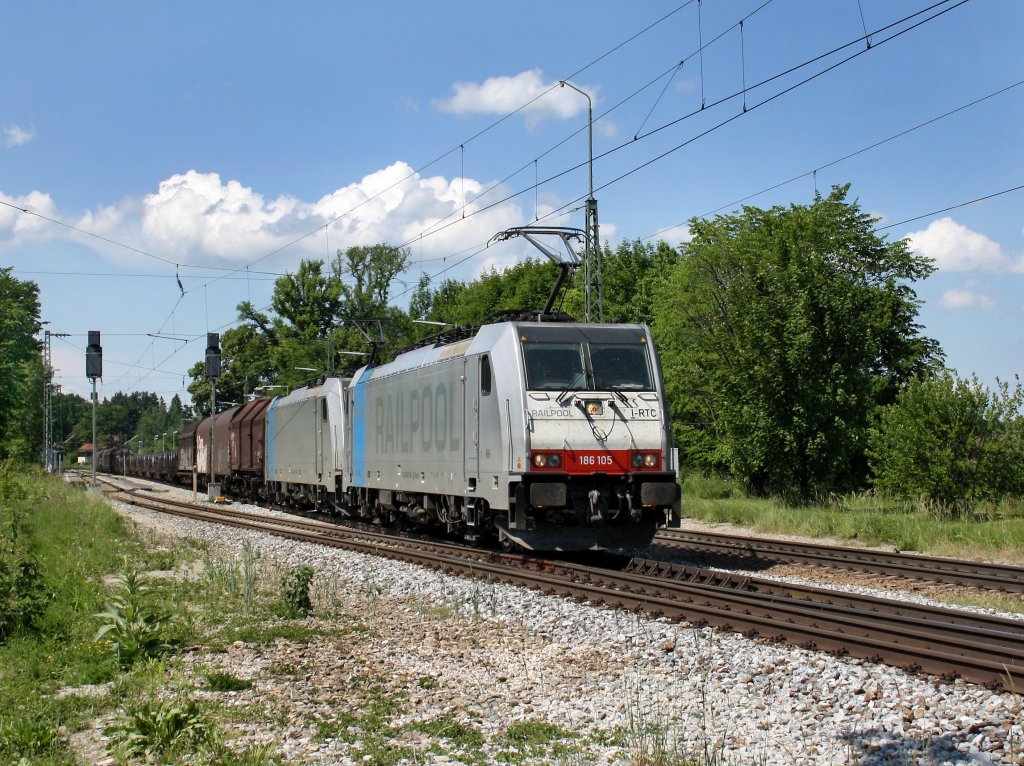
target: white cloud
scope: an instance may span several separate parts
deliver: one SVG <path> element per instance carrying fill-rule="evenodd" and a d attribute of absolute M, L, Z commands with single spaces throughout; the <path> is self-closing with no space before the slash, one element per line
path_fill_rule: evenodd
<path fill-rule="evenodd" d="M 517 204 L 506 202 L 484 211 L 484 207 L 508 194 L 502 186 L 487 192 L 491 184 L 468 178 L 423 177 L 401 161 L 310 202 L 284 194 L 271 200 L 237 180 L 223 180 L 219 174 L 190 170 L 159 182 L 157 190 L 141 199 L 128 199 L 78 215 L 75 227 L 180 264 L 247 264 L 288 245 L 284 258 L 291 264 L 303 257 L 324 257 L 326 243 L 332 250 L 385 241 L 396 245 L 412 242 L 413 260 L 441 258 L 483 245 L 496 231 L 526 223 L 526 216 Z M 70 238 L 122 263 L 139 263 L 139 254 L 4 206 L 0 206 L 0 248 L 47 239 Z M 76 216 L 60 213 L 49 195 L 36 191 L 23 197 L 0 196 L 2 200 L 69 223 Z M 420 239 L 421 232 L 437 232 Z M 326 239 L 322 229 L 330 222 Z"/>
<path fill-rule="evenodd" d="M 558 81 L 545 81 L 542 70 L 532 69 L 513 76 L 500 76 L 489 78 L 481 83 L 467 82 L 458 82 L 453 85 L 454 95 L 446 99 L 434 99 L 433 104 L 436 109 L 457 114 L 504 114 L 511 113 L 531 101 L 524 109 L 530 128 L 545 119 L 569 119 L 587 111 L 587 99 L 569 87 L 558 87 Z M 597 97 L 596 88 L 581 87 L 595 102 Z M 614 126 L 610 123 L 601 130 L 614 130 Z"/>
<path fill-rule="evenodd" d="M 680 224 L 663 230 L 657 233 L 657 240 L 665 242 L 671 246 L 675 247 L 681 243 L 687 243 L 691 241 L 693 237 L 688 226 L 684 224 Z"/>
<path fill-rule="evenodd" d="M 57 216 L 56 206 L 51 197 L 47 194 L 35 190 L 25 195 L 13 197 L 0 193 L 0 200 L 19 209 L 15 209 L 6 205 L 0 205 L 0 245 L 28 238 L 37 239 L 49 239 L 59 234 L 54 225 L 44 220 L 40 216 L 53 218 Z M 40 215 L 21 212 L 24 210 L 28 210 Z"/>
<path fill-rule="evenodd" d="M 297 230 L 296 224 L 308 223 L 308 205 L 304 211 L 297 200 L 283 196 L 270 201 L 234 179 L 223 183 L 218 173 L 202 173 L 192 170 L 161 181 L 157 192 L 144 197 L 139 228 L 145 249 L 182 263 L 213 259 L 252 260 L 268 251 L 284 245 Z"/>
<path fill-rule="evenodd" d="M 965 289 L 952 289 L 945 292 L 938 303 L 942 308 L 954 310 L 976 308 L 987 310 L 994 308 L 995 302 L 991 297 L 981 292 L 975 291 L 970 283 Z"/>
<path fill-rule="evenodd" d="M 35 136 L 34 130 L 22 128 L 16 125 L 11 124 L 4 130 L 6 148 L 11 148 L 23 145 L 31 141 Z"/>
<path fill-rule="evenodd" d="M 984 271 L 999 272 L 1024 269 L 1024 260 L 1011 258 L 1000 245 L 982 234 L 971 230 L 949 217 L 945 217 L 932 222 L 925 230 L 908 233 L 905 237 L 914 251 L 933 259 L 938 269 L 944 271 Z"/>

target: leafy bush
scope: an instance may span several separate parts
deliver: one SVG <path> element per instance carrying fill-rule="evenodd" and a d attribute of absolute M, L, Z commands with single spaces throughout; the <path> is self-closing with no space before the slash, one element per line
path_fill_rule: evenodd
<path fill-rule="evenodd" d="M 925 380 L 914 381 L 903 390 L 895 403 L 883 409 L 878 425 L 870 432 L 868 453 L 876 488 L 895 497 L 910 499 L 922 498 L 933 508 L 950 515 L 962 514 L 977 503 L 1024 495 L 1024 393 L 1018 380 L 1012 389 L 1007 383 L 999 383 L 993 392 L 973 377 L 970 381 L 958 379 L 948 372 Z"/>
<path fill-rule="evenodd" d="M 310 594 L 310 585 L 315 572 L 311 567 L 301 566 L 286 571 L 282 576 L 280 582 L 280 592 L 282 601 L 288 613 L 294 616 L 307 616 L 312 613 L 312 606 Z"/>
<path fill-rule="evenodd" d="M 115 594 L 107 603 L 107 609 L 93 616 L 103 623 L 96 635 L 94 640 L 104 643 L 113 650 L 120 665 L 126 668 L 142 657 L 154 656 L 167 649 L 168 645 L 162 638 L 162 631 L 170 616 L 158 609 L 155 602 L 159 591 L 141 574 L 132 570 L 118 579 Z"/>

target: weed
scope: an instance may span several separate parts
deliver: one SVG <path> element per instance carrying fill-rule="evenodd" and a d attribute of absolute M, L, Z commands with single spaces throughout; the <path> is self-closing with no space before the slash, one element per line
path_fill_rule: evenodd
<path fill-rule="evenodd" d="M 167 753 L 180 748 L 214 744 L 216 740 L 215 732 L 202 714 L 193 700 L 183 701 L 172 699 L 155 702 L 145 702 L 135 709 L 123 715 L 108 731 L 115 749 L 126 756 L 145 757 Z"/>
<path fill-rule="evenodd" d="M 567 731 L 552 723 L 540 720 L 530 720 L 509 724 L 504 737 L 511 743 L 525 747 L 534 747 L 548 744 L 557 740 L 574 739 L 577 735 Z"/>
<path fill-rule="evenodd" d="M 14 551 L 12 542 L 12 549 L 0 551 L 0 640 L 4 640 L 11 634 L 18 631 L 36 628 L 52 596 L 45 585 L 37 562 L 30 556 L 20 555 Z"/>
<path fill-rule="evenodd" d="M 252 612 L 258 590 L 258 583 L 260 552 L 252 546 L 250 542 L 246 541 L 243 548 L 242 569 L 242 601 L 247 611 Z"/>
<path fill-rule="evenodd" d="M 468 725 L 461 723 L 449 713 L 439 717 L 413 725 L 412 729 L 423 732 L 437 738 L 448 740 L 454 744 L 469 748 L 479 748 L 485 743 L 485 738 L 480 732 Z"/>
<path fill-rule="evenodd" d="M 162 631 L 169 617 L 166 613 L 157 610 L 154 603 L 159 592 L 144 576 L 135 571 L 130 571 L 118 579 L 113 596 L 107 601 L 107 609 L 93 616 L 103 623 L 93 639 L 111 647 L 120 665 L 125 668 L 131 666 L 138 658 L 154 656 L 170 648 L 162 637 Z"/>
<path fill-rule="evenodd" d="M 312 613 L 312 606 L 310 594 L 310 584 L 315 573 L 313 568 L 306 566 L 301 566 L 285 571 L 280 580 L 280 596 L 287 612 L 292 616 L 307 616 Z"/>
<path fill-rule="evenodd" d="M 274 747 L 271 743 L 246 749 L 238 753 L 218 743 L 213 746 L 213 758 L 211 762 L 219 766 L 280 766 L 283 762 L 281 756 L 274 752 Z"/>
<path fill-rule="evenodd" d="M 333 718 L 317 720 L 315 738 L 320 741 L 325 741 L 329 739 L 347 743 L 355 742 L 360 736 L 360 725 L 359 718 L 351 713 L 344 711 L 340 711 Z"/>
<path fill-rule="evenodd" d="M 429 690 L 437 688 L 438 684 L 437 680 L 434 676 L 428 675 L 419 678 L 417 681 L 417 686 L 422 689 Z"/>
<path fill-rule="evenodd" d="M 214 691 L 225 692 L 239 691 L 252 688 L 252 681 L 239 678 L 229 673 L 214 671 L 205 673 L 206 687 Z"/>
<path fill-rule="evenodd" d="M 174 550 L 166 548 L 152 548 L 145 554 L 144 564 L 149 569 L 161 571 L 169 571 L 175 568 L 177 561 Z"/>
<path fill-rule="evenodd" d="M 18 717 L 0 719 L 0 752 L 16 756 L 42 755 L 50 750 L 59 742 L 56 722 L 35 716 Z"/>
<path fill-rule="evenodd" d="M 307 643 L 320 636 L 331 635 L 331 630 L 302 624 L 294 624 L 278 622 L 269 624 L 258 622 L 254 622 L 226 628 L 219 637 L 223 642 L 230 643 L 241 641 L 248 644 L 271 644 L 278 640 L 283 640 L 295 643 Z"/>

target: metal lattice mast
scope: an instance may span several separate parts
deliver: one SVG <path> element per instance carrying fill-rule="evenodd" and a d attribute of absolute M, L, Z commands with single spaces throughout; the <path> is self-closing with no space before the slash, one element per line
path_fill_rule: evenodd
<path fill-rule="evenodd" d="M 597 207 L 597 203 L 593 191 L 593 133 L 592 100 L 589 94 L 567 81 L 559 81 L 562 88 L 567 86 L 585 96 L 588 101 L 588 150 L 589 194 L 585 204 L 585 214 L 586 218 L 585 229 L 586 234 L 584 258 L 586 321 L 603 321 L 603 303 L 601 281 L 601 253 Z"/>
<path fill-rule="evenodd" d="M 52 410 L 51 387 L 52 372 L 51 359 L 51 331 L 45 330 L 44 337 L 43 374 L 44 412 L 43 454 L 45 471 L 50 474 L 52 468 Z"/>
<path fill-rule="evenodd" d="M 55 333 L 45 330 L 44 335 L 43 369 L 44 417 L 44 448 L 43 452 L 44 466 L 47 473 L 52 472 L 56 467 L 53 446 L 53 420 L 52 397 L 54 387 L 52 383 L 53 375 L 51 343 L 51 337 L 69 337 L 69 333 Z"/>
<path fill-rule="evenodd" d="M 587 281 L 586 290 L 587 312 L 587 321 L 604 322 L 601 268 L 601 247 L 599 233 L 597 202 L 593 197 L 591 191 L 591 196 L 586 202 L 587 262 Z"/>

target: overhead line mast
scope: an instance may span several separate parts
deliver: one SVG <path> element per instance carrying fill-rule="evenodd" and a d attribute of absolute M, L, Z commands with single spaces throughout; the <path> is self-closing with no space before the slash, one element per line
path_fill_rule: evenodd
<path fill-rule="evenodd" d="M 585 96 L 588 102 L 588 152 L 589 194 L 585 204 L 585 241 L 584 264 L 585 286 L 585 318 L 587 322 L 596 321 L 603 322 L 603 305 L 601 271 L 601 258 L 597 202 L 594 197 L 593 184 L 593 146 L 592 129 L 593 125 L 592 100 L 590 95 L 570 82 L 563 80 L 559 82 L 562 87 L 567 86 Z"/>

